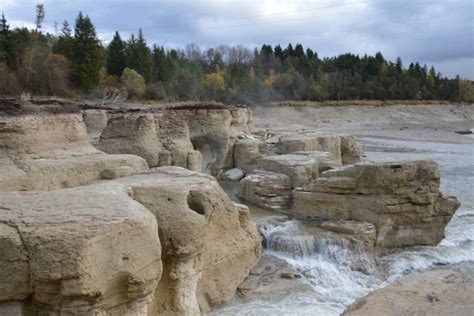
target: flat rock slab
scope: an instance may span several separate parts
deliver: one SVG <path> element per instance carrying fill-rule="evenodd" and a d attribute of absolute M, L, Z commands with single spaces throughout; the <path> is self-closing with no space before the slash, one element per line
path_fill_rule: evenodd
<path fill-rule="evenodd" d="M 444 229 L 460 204 L 455 197 L 446 197 L 439 191 L 440 181 L 440 173 L 438 165 L 434 161 L 426 160 L 416 160 L 378 163 L 365 162 L 323 172 L 318 179 L 302 189 L 295 190 L 293 197 L 292 215 L 300 219 L 325 220 L 352 220 L 373 223 L 377 230 L 377 246 L 380 250 L 417 245 L 437 245 L 444 237 Z"/>
<path fill-rule="evenodd" d="M 407 315 L 411 316 L 418 315 L 445 315 L 468 316 L 472 315 L 474 308 L 474 263 L 465 263 L 457 267 L 446 269 L 440 269 L 409 275 L 402 278 L 391 285 L 373 292 L 367 296 L 358 300 L 346 309 L 343 315 L 358 316 L 384 315 L 389 316 Z"/>

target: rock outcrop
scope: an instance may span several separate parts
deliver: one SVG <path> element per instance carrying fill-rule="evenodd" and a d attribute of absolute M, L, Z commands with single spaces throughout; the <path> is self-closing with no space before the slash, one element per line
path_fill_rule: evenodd
<path fill-rule="evenodd" d="M 163 109 L 144 109 L 136 111 L 113 111 L 108 114 L 110 118 L 107 126 L 103 131 L 97 146 L 101 150 L 111 154 L 133 154 L 145 158 L 151 167 L 172 165 L 184 167 L 194 171 L 203 171 L 210 174 L 217 175 L 234 166 L 234 145 L 239 135 L 248 133 L 251 122 L 249 109 L 242 107 L 227 107 L 220 105 L 208 105 L 198 104 L 171 107 Z"/>
<path fill-rule="evenodd" d="M 10 192 L 0 193 L 0 273 L 0 315 L 58 315 L 62 314 L 79 315 L 145 315 L 162 272 L 161 249 L 159 245 L 158 226 L 154 216 L 144 207 L 130 197 L 126 187 L 108 183 L 103 185 L 97 185 L 46 192 Z"/>
<path fill-rule="evenodd" d="M 194 315 L 230 300 L 238 287 L 258 260 L 261 248 L 261 242 L 249 216 L 248 208 L 234 205 L 213 178 L 176 167 L 165 167 L 132 176 L 81 187 L 45 192 L 16 192 L 0 193 L 0 248 L 2 252 L 0 278 L 0 313 L 13 311 L 18 314 L 32 313 L 149 315 L 164 314 Z"/>
<path fill-rule="evenodd" d="M 103 178 L 103 174 L 113 172 L 117 168 L 127 169 L 127 174 L 131 174 L 148 169 L 146 161 L 140 157 L 128 155 L 109 155 L 97 150 L 90 145 L 84 122 L 80 113 L 58 114 L 41 113 L 41 114 L 8 115 L 0 116 L 0 191 L 13 190 L 49 190 L 86 184 Z"/>
<path fill-rule="evenodd" d="M 358 300 L 346 309 L 343 315 L 350 316 L 363 316 L 382 315 L 391 316 L 406 315 L 410 316 L 421 315 L 452 315 L 465 316 L 472 315 L 474 308 L 474 265 L 471 263 L 467 263 L 448 269 L 439 269 L 410 275 L 403 277 L 393 284 L 381 289 L 376 290 L 367 296 Z"/>
<path fill-rule="evenodd" d="M 301 189 L 294 190 L 293 199 L 293 205 L 291 214 L 297 218 L 322 221 L 329 220 L 352 220 L 368 222 L 374 224 L 377 230 L 377 248 L 380 250 L 417 245 L 437 245 L 444 237 L 444 228 L 447 224 L 460 204 L 455 197 L 446 197 L 439 191 L 440 179 L 439 167 L 434 161 L 408 161 L 375 163 L 367 162 L 326 171 L 312 183 Z"/>
<path fill-rule="evenodd" d="M 268 209 L 283 213 L 288 213 L 291 208 L 293 189 L 307 184 L 317 178 L 321 172 L 340 165 L 332 159 L 333 155 L 327 152 L 295 152 L 291 154 L 265 156 L 258 160 L 257 169 L 250 173 L 240 182 L 239 189 L 239 196 L 246 200 Z"/>
<path fill-rule="evenodd" d="M 276 148 L 275 151 L 279 154 L 287 154 L 302 151 L 322 151 L 332 153 L 332 159 L 339 163 L 346 164 L 352 164 L 360 161 L 362 151 L 355 137 L 347 135 L 343 135 L 320 133 L 309 131 L 300 131 L 298 132 L 283 132 L 280 136 L 276 135 L 277 142 L 273 144 Z M 272 139 L 276 139 L 274 135 Z"/>

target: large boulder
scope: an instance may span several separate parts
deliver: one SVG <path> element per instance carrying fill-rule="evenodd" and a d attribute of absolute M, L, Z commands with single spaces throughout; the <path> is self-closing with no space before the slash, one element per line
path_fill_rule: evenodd
<path fill-rule="evenodd" d="M 260 170 L 264 170 L 284 174 L 290 177 L 292 187 L 300 187 L 308 184 L 318 177 L 321 172 L 340 166 L 340 163 L 338 163 L 332 159 L 332 154 L 328 152 L 321 152 L 304 151 L 300 152 L 295 152 L 291 154 L 265 156 L 258 160 L 257 168 Z"/>
<path fill-rule="evenodd" d="M 438 165 L 431 160 L 387 162 L 376 163 L 366 162 L 327 171 L 322 173 L 317 180 L 301 189 L 295 190 L 293 197 L 292 215 L 300 219 L 333 220 L 352 220 L 368 222 L 374 224 L 377 230 L 377 240 L 376 244 L 379 250 L 417 245 L 437 245 L 444 237 L 444 229 L 447 224 L 460 204 L 455 197 L 446 197 L 439 191 L 440 179 L 440 173 Z"/>
<path fill-rule="evenodd" d="M 9 281 L 0 283 L 0 313 L 21 309 L 34 313 L 128 315 L 184 314 L 195 315 L 229 301 L 234 295 L 238 286 L 257 262 L 261 249 L 261 241 L 251 220 L 248 208 L 233 203 L 220 187 L 214 178 L 177 167 L 165 167 L 136 175 L 76 188 L 45 192 L 18 192 L 0 193 L 0 247 L 2 268 L 0 279 Z"/>
<path fill-rule="evenodd" d="M 311 131 L 296 131 L 292 132 L 279 132 L 266 140 L 269 143 L 274 145 L 276 154 L 287 154 L 302 151 L 324 151 L 332 154 L 332 159 L 339 163 L 346 164 L 352 164 L 360 161 L 362 152 L 361 147 L 354 136 L 333 134 L 329 133 L 323 133 Z"/>
<path fill-rule="evenodd" d="M 0 116 L 0 191 L 13 190 L 49 190 L 86 184 L 103 178 L 104 173 L 111 172 L 118 167 L 128 169 L 127 174 L 131 174 L 148 169 L 146 161 L 140 157 L 128 155 L 107 155 L 91 146 L 82 115 L 78 113 L 58 114 L 40 113 L 36 114 Z"/>
<path fill-rule="evenodd" d="M 326 152 L 321 152 L 307 151 L 305 152 L 295 152 L 291 154 L 264 156 L 258 160 L 256 169 L 239 182 L 239 197 L 255 204 L 261 207 L 282 213 L 287 213 L 291 210 L 293 188 L 304 186 L 311 182 L 319 176 L 320 172 L 336 167 L 341 165 L 333 160 L 333 154 Z"/>
<path fill-rule="evenodd" d="M 376 290 L 365 297 L 358 300 L 346 309 L 343 315 L 348 316 L 356 316 L 379 315 L 393 316 L 404 315 L 412 316 L 419 315 L 462 315 L 466 316 L 471 315 L 474 309 L 474 302 L 473 298 L 474 292 L 474 263 L 466 263 L 449 269 L 438 269 L 430 271 L 412 274 L 404 277 L 392 284 L 384 288 Z"/>
<path fill-rule="evenodd" d="M 181 168 L 170 167 L 153 170 L 151 175 L 146 174 L 117 180 L 125 184 L 132 183 L 140 184 L 132 187 L 132 197 L 149 209 L 157 218 L 162 243 L 164 271 L 163 277 L 155 293 L 155 299 L 151 307 L 153 312 L 157 314 L 175 313 L 192 315 L 229 301 L 235 293 L 236 289 L 256 263 L 261 252 L 261 243 L 255 228 L 251 222 L 248 208 L 234 205 L 213 177 L 197 174 Z"/>
<path fill-rule="evenodd" d="M 162 272 L 157 220 L 145 207 L 131 198 L 125 186 L 108 183 L 101 185 L 88 186 L 47 192 L 16 192 L 0 193 L 0 276 L 0 315 L 111 315 L 145 315 Z"/>
<path fill-rule="evenodd" d="M 256 170 L 252 173 L 247 175 L 240 181 L 239 186 L 238 196 L 243 199 L 266 209 L 282 213 L 288 213 L 291 207 L 292 191 L 293 190 L 291 178 L 287 175 L 280 173 L 271 172 L 262 170 Z"/>

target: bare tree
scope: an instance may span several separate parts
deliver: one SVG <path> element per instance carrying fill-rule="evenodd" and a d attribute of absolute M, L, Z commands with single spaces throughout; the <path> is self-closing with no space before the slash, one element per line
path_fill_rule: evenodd
<path fill-rule="evenodd" d="M 35 19 L 36 33 L 34 38 L 33 36 L 32 47 L 30 54 L 29 63 L 27 70 L 26 79 L 26 85 L 28 84 L 33 61 L 34 52 L 37 38 L 41 32 L 42 24 L 44 20 L 45 16 L 45 12 L 44 5 L 42 4 L 37 4 L 36 7 L 36 15 Z"/>

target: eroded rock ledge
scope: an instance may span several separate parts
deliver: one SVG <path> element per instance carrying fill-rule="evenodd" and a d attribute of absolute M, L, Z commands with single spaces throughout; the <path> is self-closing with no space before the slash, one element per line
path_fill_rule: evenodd
<path fill-rule="evenodd" d="M 437 269 L 425 272 L 417 273 L 403 277 L 393 284 L 381 289 L 376 290 L 367 296 L 358 300 L 346 309 L 343 315 L 351 316 L 380 315 L 392 316 L 405 315 L 471 315 L 474 308 L 474 301 L 472 298 L 474 291 L 474 263 L 465 263 L 448 269 Z"/>
<path fill-rule="evenodd" d="M 15 314 L 39 313 L 108 314 L 130 315 L 183 314 L 193 315 L 230 300 L 238 287 L 257 261 L 260 253 L 260 240 L 254 227 L 250 222 L 248 208 L 234 205 L 213 178 L 176 167 L 166 167 L 129 177 L 82 187 L 45 192 L 0 192 L 0 247 L 2 251 L 0 278 L 0 313 L 11 311 Z"/>

